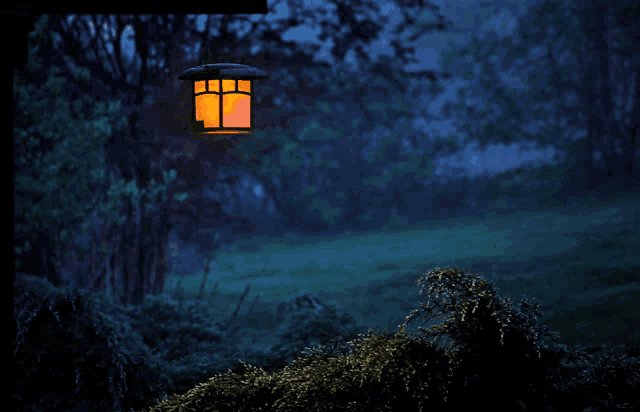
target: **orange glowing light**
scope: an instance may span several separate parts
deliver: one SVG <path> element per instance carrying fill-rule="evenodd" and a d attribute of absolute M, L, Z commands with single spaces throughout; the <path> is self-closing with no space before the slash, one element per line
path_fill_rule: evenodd
<path fill-rule="evenodd" d="M 245 65 L 225 63 L 207 64 L 186 70 L 179 78 L 193 81 L 193 103 L 192 124 L 194 132 L 209 134 L 227 134 L 250 133 L 253 129 L 253 79 L 268 78 L 266 73 L 261 70 Z"/>

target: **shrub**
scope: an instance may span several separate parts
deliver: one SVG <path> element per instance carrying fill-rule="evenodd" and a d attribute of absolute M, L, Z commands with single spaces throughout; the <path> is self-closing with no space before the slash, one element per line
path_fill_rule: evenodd
<path fill-rule="evenodd" d="M 18 331 L 15 347 L 17 367 L 17 391 L 14 396 L 18 404 L 23 405 L 25 410 L 52 410 L 61 411 L 82 407 L 91 410 L 116 411 L 142 408 L 160 399 L 165 389 L 161 375 L 161 362 L 151 354 L 139 338 L 121 318 L 114 322 L 113 317 L 105 316 L 97 309 L 98 304 L 85 292 L 75 289 L 59 289 L 33 278 L 23 277 L 16 284 L 14 305 Z"/>
<path fill-rule="evenodd" d="M 119 412 L 133 409 L 154 412 L 209 410 L 226 411 L 295 411 L 462 410 L 488 406 L 495 411 L 583 411 L 591 407 L 604 411 L 640 409 L 640 404 L 633 396 L 633 390 L 640 382 L 640 363 L 637 358 L 614 352 L 597 361 L 583 350 L 556 344 L 557 334 L 538 324 L 539 306 L 525 298 L 517 304 L 500 297 L 489 282 L 458 269 L 434 269 L 417 281 L 428 300 L 411 313 L 393 334 L 367 330 L 316 296 L 306 293 L 291 297 L 280 306 L 280 325 L 269 333 L 276 343 L 247 345 L 227 330 L 227 322 L 202 302 L 177 302 L 167 296 L 149 296 L 142 305 L 128 308 L 113 304 L 105 297 L 76 290 L 55 288 L 40 279 L 20 277 L 15 289 L 15 305 L 19 332 L 15 350 L 19 365 L 18 390 L 15 396 L 25 410 L 94 410 Z M 444 319 L 441 323 L 409 333 L 409 326 L 421 316 L 427 320 Z"/>
<path fill-rule="evenodd" d="M 248 365 L 240 371 L 217 375 L 193 388 L 185 394 L 166 400 L 151 408 L 149 412 L 189 411 L 207 409 L 219 411 L 245 411 L 256 410 L 291 411 L 472 410 L 484 405 L 495 411 L 581 411 L 592 406 L 604 411 L 640 407 L 632 394 L 632 388 L 640 383 L 637 359 L 612 354 L 605 363 L 598 362 L 580 349 L 569 349 L 553 342 L 558 336 L 536 322 L 540 315 L 537 305 L 524 298 L 515 306 L 510 300 L 498 297 L 493 286 L 479 277 L 456 269 L 435 269 L 417 280 L 423 291 L 427 290 L 428 300 L 409 315 L 394 335 L 361 334 L 342 348 L 351 347 L 341 353 L 334 347 L 320 345 L 306 350 L 284 368 L 270 372 Z M 420 333 L 409 334 L 406 327 L 420 315 L 429 317 L 448 315 L 443 323 L 426 328 L 418 327 Z M 303 319 L 311 319 L 318 314 L 312 312 Z"/>
<path fill-rule="evenodd" d="M 275 314 L 278 326 L 275 332 L 278 343 L 271 348 L 270 356 L 278 362 L 281 367 L 292 361 L 300 354 L 308 348 L 318 346 L 331 346 L 333 352 L 342 353 L 349 350 L 347 342 L 368 329 L 358 324 L 352 315 L 339 312 L 335 306 L 329 304 L 320 297 L 304 292 L 280 303 Z M 271 365 L 272 370 L 276 365 Z"/>

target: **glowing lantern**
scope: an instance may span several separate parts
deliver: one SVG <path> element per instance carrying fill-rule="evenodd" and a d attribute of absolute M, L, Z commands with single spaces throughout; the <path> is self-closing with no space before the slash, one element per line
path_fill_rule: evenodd
<path fill-rule="evenodd" d="M 192 126 L 194 132 L 209 134 L 250 133 L 253 129 L 253 80 L 268 78 L 267 73 L 259 69 L 247 65 L 227 63 L 215 63 L 202 65 L 188 69 L 180 75 L 178 79 L 191 80 L 193 85 L 192 92 L 193 97 Z"/>

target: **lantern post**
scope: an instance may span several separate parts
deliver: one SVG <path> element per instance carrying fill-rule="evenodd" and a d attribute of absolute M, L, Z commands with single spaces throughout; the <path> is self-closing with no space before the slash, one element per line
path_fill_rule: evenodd
<path fill-rule="evenodd" d="M 191 123 L 193 132 L 203 134 L 250 134 L 253 130 L 253 112 L 254 80 L 268 78 L 267 73 L 262 70 L 242 64 L 223 63 L 201 65 L 186 70 L 177 78 L 192 81 L 192 110 Z"/>

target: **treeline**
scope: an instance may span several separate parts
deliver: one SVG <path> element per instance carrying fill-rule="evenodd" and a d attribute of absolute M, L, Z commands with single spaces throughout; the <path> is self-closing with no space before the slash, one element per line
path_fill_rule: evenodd
<path fill-rule="evenodd" d="M 120 302 L 138 305 L 146 294 L 161 292 L 167 270 L 168 236 L 173 229 L 185 240 L 197 238 L 213 249 L 234 238 L 215 236 L 230 226 L 230 233 L 253 232 L 276 221 L 287 230 L 318 232 L 352 229 L 375 229 L 397 213 L 410 221 L 560 201 L 593 190 L 612 189 L 615 181 L 625 190 L 637 184 L 638 103 L 636 99 L 640 76 L 637 41 L 637 6 L 625 3 L 576 5 L 557 1 L 539 1 L 519 16 L 517 31 L 503 38 L 492 32 L 473 36 L 467 44 L 445 55 L 445 71 L 408 72 L 405 67 L 416 53 L 408 38 L 417 33 L 448 29 L 451 25 L 428 26 L 433 15 L 422 2 L 402 2 L 396 6 L 407 12 L 389 41 L 395 56 L 372 59 L 366 51 L 386 23 L 376 5 L 338 2 L 342 25 L 330 25 L 331 15 L 298 12 L 305 18 L 252 22 L 248 16 L 208 16 L 203 32 L 196 29 L 195 19 L 187 16 L 43 16 L 30 38 L 30 63 L 15 76 L 16 123 L 16 270 L 46 277 L 56 286 L 65 282 L 61 269 L 75 254 L 86 266 L 73 281 L 91 290 L 118 289 Z M 246 62 L 270 73 L 256 91 L 256 133 L 248 139 L 206 142 L 188 134 L 190 88 L 176 77 L 184 69 L 207 62 Z M 442 186 L 434 178 L 435 160 L 455 153 L 474 141 L 482 148 L 501 143 L 555 148 L 564 155 L 559 164 L 508 172 L 499 178 L 459 179 Z M 333 39 L 333 66 L 316 59 L 318 47 L 281 38 L 288 29 L 317 23 L 322 29 L 321 40 Z M 419 108 L 443 91 L 443 79 L 461 76 L 469 81 L 448 113 L 435 116 Z M 459 132 L 445 136 L 418 129 L 413 122 L 420 117 L 428 121 L 455 118 Z M 260 183 L 275 213 L 260 211 L 261 204 L 238 194 L 242 182 Z M 108 49 L 100 36 L 111 36 L 114 46 L 125 33 L 135 41 L 133 60 L 118 47 Z M 358 69 L 354 73 L 344 61 L 349 50 L 357 57 Z M 505 84 L 503 73 L 520 80 L 520 88 Z M 597 20 L 599 27 L 583 28 Z M 368 18 L 347 18 L 362 14 Z"/>

